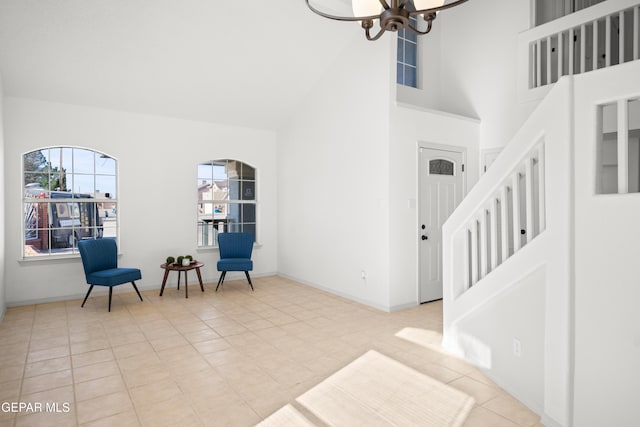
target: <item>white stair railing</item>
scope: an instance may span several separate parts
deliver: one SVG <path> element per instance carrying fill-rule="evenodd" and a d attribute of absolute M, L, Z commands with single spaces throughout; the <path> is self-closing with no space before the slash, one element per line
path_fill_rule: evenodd
<path fill-rule="evenodd" d="M 519 82 L 521 99 L 540 99 L 546 94 L 549 86 L 557 82 L 562 76 L 584 73 L 640 59 L 640 2 L 636 0 L 609 0 L 571 14 L 526 31 L 519 35 Z"/>
<path fill-rule="evenodd" d="M 476 284 L 545 230 L 546 209 L 545 204 L 545 156 L 544 141 L 540 140 L 520 158 L 506 177 L 486 198 L 458 233 L 464 234 L 462 251 L 464 272 L 464 290 L 468 289 Z"/>

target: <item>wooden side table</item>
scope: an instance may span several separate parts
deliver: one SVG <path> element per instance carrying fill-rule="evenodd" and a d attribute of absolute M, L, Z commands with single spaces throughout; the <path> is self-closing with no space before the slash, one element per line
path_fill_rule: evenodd
<path fill-rule="evenodd" d="M 178 271 L 178 291 L 179 289 L 181 272 L 184 272 L 185 280 L 185 298 L 188 298 L 187 272 L 191 270 L 195 269 L 196 271 L 202 293 L 204 290 L 203 283 L 201 275 L 200 268 L 205 265 L 201 262 L 196 261 L 187 266 L 183 266 L 175 264 L 169 264 L 165 263 L 160 266 L 161 268 L 165 269 L 165 272 L 160 292 L 160 296 L 162 296 L 164 291 L 167 279 L 170 271 Z"/>

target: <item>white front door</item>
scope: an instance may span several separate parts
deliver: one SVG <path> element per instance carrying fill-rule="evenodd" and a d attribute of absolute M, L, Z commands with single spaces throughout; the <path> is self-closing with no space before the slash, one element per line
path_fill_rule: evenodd
<path fill-rule="evenodd" d="M 463 196 L 463 154 L 459 152 L 427 148 L 420 148 L 420 193 L 419 232 L 418 236 L 420 240 L 419 293 L 419 302 L 425 302 L 441 299 L 443 295 L 442 278 L 442 225 L 460 202 Z"/>

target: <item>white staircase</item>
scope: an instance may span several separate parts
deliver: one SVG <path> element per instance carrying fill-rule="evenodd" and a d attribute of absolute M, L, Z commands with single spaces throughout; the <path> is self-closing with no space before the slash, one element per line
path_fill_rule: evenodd
<path fill-rule="evenodd" d="M 548 426 L 574 426 L 575 401 L 576 337 L 576 308 L 581 302 L 576 296 L 577 280 L 583 261 L 576 253 L 576 243 L 590 234 L 589 226 L 576 224 L 576 207 L 611 196 L 597 194 L 597 165 L 604 126 L 601 114 L 603 104 L 619 105 L 617 129 L 620 165 L 629 160 L 629 135 L 636 131 L 629 115 L 631 99 L 640 98 L 640 61 L 632 61 L 588 73 L 564 76 L 545 89 L 547 93 L 534 112 L 443 226 L 444 346 L 477 365 L 498 383 L 542 416 L 542 422 Z M 589 243 L 612 251 L 603 233 L 600 240 Z M 632 200 L 627 193 L 621 203 L 638 203 L 640 193 Z M 629 219 L 630 224 L 618 224 L 634 231 L 640 227 Z M 637 16 L 637 7 L 630 10 Z"/>

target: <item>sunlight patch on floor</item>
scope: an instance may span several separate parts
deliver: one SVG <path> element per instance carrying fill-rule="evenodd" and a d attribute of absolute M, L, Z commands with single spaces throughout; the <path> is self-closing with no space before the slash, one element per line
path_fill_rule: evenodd
<path fill-rule="evenodd" d="M 340 426 L 373 425 L 437 427 L 442 426 L 461 426 L 474 405 L 474 399 L 464 393 L 438 381 L 386 356 L 371 350 L 302 395 L 296 400 L 329 426 Z"/>

